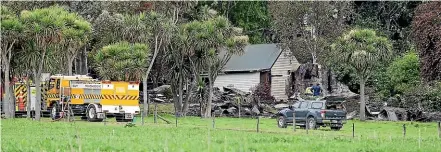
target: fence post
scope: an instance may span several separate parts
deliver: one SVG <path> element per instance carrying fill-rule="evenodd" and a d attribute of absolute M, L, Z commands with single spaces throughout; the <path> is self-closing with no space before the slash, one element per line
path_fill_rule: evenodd
<path fill-rule="evenodd" d="M 214 130 L 215 126 L 215 112 L 213 112 L 212 123 L 212 127 Z"/>
<path fill-rule="evenodd" d="M 355 138 L 355 124 L 353 122 L 352 127 L 352 137 Z"/>
<path fill-rule="evenodd" d="M 238 105 L 239 110 L 238 113 L 239 111 L 238 116 L 240 119 L 241 117 L 241 105 L 242 99 L 243 98 L 239 97 L 237 99 L 238 102 L 237 102 L 239 106 Z"/>
<path fill-rule="evenodd" d="M 238 106 L 239 110 L 239 111 L 238 115 L 240 119 L 241 117 L 241 104 L 239 102 L 239 108 Z"/>
<path fill-rule="evenodd" d="M 257 116 L 257 131 L 259 134 L 259 128 L 260 120 L 260 116 Z"/>
<path fill-rule="evenodd" d="M 305 118 L 306 120 L 305 121 L 305 125 L 306 133 L 309 134 L 309 123 L 307 118 Z"/>
<path fill-rule="evenodd" d="M 177 128 L 178 126 L 178 115 L 176 106 L 174 106 L 175 112 L 175 124 Z"/>
<path fill-rule="evenodd" d="M 406 134 L 406 126 L 407 125 L 403 124 L 403 138 L 405 138 Z"/>
<path fill-rule="evenodd" d="M 107 110 L 104 110 L 104 124 L 106 127 L 107 118 L 107 114 L 106 116 Z"/>
<path fill-rule="evenodd" d="M 293 130 L 295 133 L 296 129 L 296 121 L 295 116 L 295 112 L 293 109 Z"/>
<path fill-rule="evenodd" d="M 157 121 L 157 103 L 155 103 L 155 107 L 154 116 L 154 122 L 156 125 Z"/>
<path fill-rule="evenodd" d="M 438 123 L 438 135 L 441 140 L 441 121 L 439 122 Z"/>
<path fill-rule="evenodd" d="M 141 113 L 141 124 L 143 127 L 144 123 L 144 110 L 142 110 Z"/>

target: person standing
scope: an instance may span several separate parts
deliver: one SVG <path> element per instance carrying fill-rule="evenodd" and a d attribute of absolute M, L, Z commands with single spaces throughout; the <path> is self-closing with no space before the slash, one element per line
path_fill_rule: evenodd
<path fill-rule="evenodd" d="M 320 96 L 322 92 L 322 90 L 320 86 L 320 84 L 316 84 L 316 85 L 312 87 L 313 92 L 313 96 Z"/>
<path fill-rule="evenodd" d="M 305 95 L 309 95 L 307 96 L 312 95 L 313 95 L 313 88 L 312 90 L 313 84 L 309 84 L 311 85 L 305 89 Z"/>

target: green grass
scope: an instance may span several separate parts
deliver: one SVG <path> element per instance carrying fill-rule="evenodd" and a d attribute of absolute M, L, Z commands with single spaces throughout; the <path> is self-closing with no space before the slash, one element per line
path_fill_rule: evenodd
<path fill-rule="evenodd" d="M 359 151 L 401 151 L 441 151 L 441 140 L 439 139 L 435 123 L 388 122 L 367 122 L 351 121 L 346 124 L 341 131 L 331 131 L 326 128 L 311 130 L 306 135 L 306 131 L 298 128 L 294 133 L 292 127 L 284 129 L 276 127 L 276 120 L 263 118 L 260 124 L 261 133 L 256 133 L 256 119 L 216 118 L 215 129 L 212 128 L 212 119 L 202 119 L 195 117 L 178 118 L 178 127 L 173 124 L 166 124 L 162 120 L 158 120 L 158 124 L 153 124 L 153 117 L 148 117 L 145 125 L 141 126 L 139 117 L 135 120 L 136 126 L 124 128 L 125 123 L 108 122 L 106 126 L 102 123 L 92 123 L 81 121 L 77 121 L 73 123 L 63 122 L 52 122 L 47 119 L 37 122 L 24 119 L 2 120 L 1 126 L 2 151 L 12 152 L 17 151 L 129 151 L 193 151 L 197 152 L 212 151 L 332 151 L 346 151 L 350 152 Z M 403 139 L 402 128 L 403 123 L 407 125 L 407 136 Z M 352 123 L 355 123 L 355 138 L 352 138 Z M 176 122 L 172 116 L 166 116 L 169 121 Z M 419 138 L 421 133 L 421 143 Z"/>

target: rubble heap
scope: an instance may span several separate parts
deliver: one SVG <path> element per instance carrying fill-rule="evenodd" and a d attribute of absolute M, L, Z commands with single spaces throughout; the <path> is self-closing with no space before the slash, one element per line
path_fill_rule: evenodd
<path fill-rule="evenodd" d="M 391 121 L 420 121 L 424 122 L 437 121 L 441 121 L 441 112 L 426 112 L 420 109 L 410 108 L 404 108 L 387 106 L 387 104 L 383 103 L 370 103 L 366 105 L 366 117 L 368 120 Z M 353 119 L 359 116 L 359 103 L 358 98 L 354 97 L 349 99 L 345 102 L 345 106 L 347 111 L 347 119 Z"/>
<path fill-rule="evenodd" d="M 213 93 L 212 110 L 216 116 L 241 117 L 249 117 L 258 115 L 261 116 L 265 116 L 270 117 L 277 113 L 277 109 L 273 106 L 277 104 L 273 101 L 261 101 L 255 98 L 254 96 L 247 92 L 242 91 L 238 89 L 234 88 L 222 87 L 223 91 L 217 88 L 215 88 Z M 189 105 L 189 110 L 187 114 L 191 116 L 200 116 L 200 105 L 197 103 L 193 103 Z"/>

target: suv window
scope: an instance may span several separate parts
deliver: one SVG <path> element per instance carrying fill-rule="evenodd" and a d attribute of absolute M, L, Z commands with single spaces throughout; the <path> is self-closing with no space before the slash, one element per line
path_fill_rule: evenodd
<path fill-rule="evenodd" d="M 300 108 L 303 109 L 307 108 L 308 102 L 303 102 L 300 104 Z"/>
<path fill-rule="evenodd" d="M 311 104 L 311 108 L 314 109 L 321 109 L 323 107 L 323 103 L 321 102 L 314 102 Z"/>

